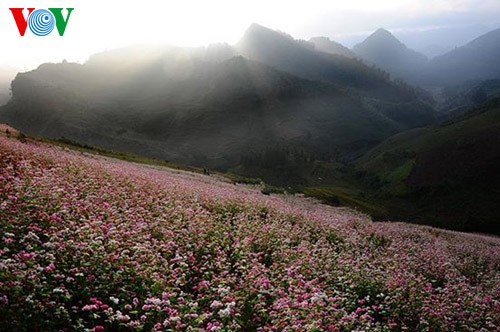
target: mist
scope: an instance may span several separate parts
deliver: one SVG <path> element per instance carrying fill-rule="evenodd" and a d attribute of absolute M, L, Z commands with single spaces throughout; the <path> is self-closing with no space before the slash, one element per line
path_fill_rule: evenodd
<path fill-rule="evenodd" d="M 429 2 L 421 0 L 387 1 L 376 3 L 364 0 L 355 0 L 348 3 L 314 0 L 304 3 L 284 1 L 250 1 L 238 2 L 222 0 L 208 2 L 191 0 L 178 3 L 153 0 L 136 3 L 113 0 L 98 4 L 92 1 L 80 2 L 68 0 L 59 6 L 75 8 L 63 38 L 55 34 L 44 37 L 37 37 L 27 33 L 24 37 L 20 36 L 10 11 L 6 8 L 0 12 L 2 51 L 0 65 L 10 65 L 24 70 L 33 69 L 43 62 L 59 62 L 64 59 L 73 62 L 83 63 L 92 54 L 116 48 L 137 44 L 171 44 L 181 46 L 200 46 L 221 42 L 234 44 L 252 22 L 256 22 L 270 28 L 287 32 L 297 38 L 306 40 L 316 36 L 325 36 L 351 47 L 378 28 L 383 27 L 393 32 L 411 47 L 430 55 L 444 52 L 455 46 L 459 46 L 486 31 L 477 24 L 492 29 L 500 26 L 500 3 L 491 0 L 469 1 L 442 0 Z M 37 8 L 54 7 L 54 2 L 47 0 L 41 0 L 36 3 Z"/>

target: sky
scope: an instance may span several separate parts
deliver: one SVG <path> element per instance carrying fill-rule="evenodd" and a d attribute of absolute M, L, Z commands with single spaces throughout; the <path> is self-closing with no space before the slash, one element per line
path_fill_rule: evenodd
<path fill-rule="evenodd" d="M 490 27 L 500 27 L 500 0 L 358 0 L 340 1 L 330 0 L 286 1 L 258 0 L 248 1 L 226 0 L 105 0 L 10 0 L 0 2 L 0 40 L 1 44 L 0 67 L 8 66 L 24 70 L 31 69 L 44 62 L 59 62 L 63 60 L 83 62 L 92 54 L 124 46 L 140 44 L 172 44 L 186 46 L 200 46 L 215 42 L 236 43 L 248 26 L 254 22 L 275 29 L 287 32 L 296 38 L 307 39 L 314 36 L 326 36 L 348 43 L 353 40 L 350 36 L 364 36 L 380 27 L 396 31 L 416 31 L 464 25 L 482 24 Z M 40 37 L 33 35 L 28 28 L 25 36 L 21 38 L 9 8 L 28 8 L 44 9 L 55 7 L 74 8 L 64 36 L 59 36 L 56 30 L 48 36 Z"/>

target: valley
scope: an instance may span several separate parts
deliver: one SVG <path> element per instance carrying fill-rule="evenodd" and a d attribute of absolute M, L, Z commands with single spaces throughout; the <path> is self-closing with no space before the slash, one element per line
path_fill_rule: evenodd
<path fill-rule="evenodd" d="M 35 70 L 18 74 L 12 84 L 12 99 L 0 109 L 0 119 L 14 126 L 27 135 L 159 160 L 166 165 L 185 165 L 193 168 L 209 168 L 251 182 L 266 182 L 271 191 L 301 193 L 320 199 L 327 204 L 354 207 L 369 214 L 376 220 L 402 220 L 464 231 L 499 233 L 495 213 L 489 213 L 499 200 L 494 186 L 486 187 L 482 184 L 495 184 L 493 170 L 498 166 L 497 147 L 484 142 L 496 139 L 497 128 L 492 126 L 495 120 L 500 84 L 489 75 L 453 79 L 456 84 L 427 90 L 404 82 L 399 75 L 412 82 L 425 75 L 440 58 L 469 53 L 493 58 L 496 48 L 485 49 L 486 42 L 496 39 L 496 30 L 446 55 L 430 60 L 409 49 L 386 30 L 380 29 L 351 51 L 327 38 L 315 38 L 308 42 L 295 39 L 289 35 L 253 23 L 236 45 L 218 44 L 200 48 L 168 46 L 131 47 L 95 54 L 84 64 L 68 63 L 44 64 Z M 422 148 L 408 139 L 432 143 L 431 147 Z M 442 181 L 419 180 L 430 176 L 440 177 Z M 435 80 L 426 84 L 433 86 L 443 84 Z M 414 73 L 400 71 L 409 67 Z M 452 143 L 460 135 L 459 143 Z"/>

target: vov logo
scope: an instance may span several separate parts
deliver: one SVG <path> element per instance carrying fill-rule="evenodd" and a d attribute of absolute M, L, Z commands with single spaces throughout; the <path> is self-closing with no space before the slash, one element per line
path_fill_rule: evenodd
<path fill-rule="evenodd" d="M 43 9 L 27 8 L 28 12 L 28 16 L 26 18 L 23 13 L 24 8 L 10 8 L 19 31 L 20 35 L 24 36 L 28 27 L 33 34 L 37 36 L 48 36 L 54 29 L 56 27 L 60 36 L 64 36 L 64 34 L 72 12 L 75 8 L 67 8 L 67 15 L 65 19 L 63 16 L 63 8 L 53 8 Z"/>

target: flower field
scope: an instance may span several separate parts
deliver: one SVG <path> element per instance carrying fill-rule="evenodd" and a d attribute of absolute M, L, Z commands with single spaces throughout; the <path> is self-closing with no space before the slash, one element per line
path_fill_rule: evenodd
<path fill-rule="evenodd" d="M 350 210 L 319 205 L 301 198 L 263 195 L 257 190 L 224 182 L 210 177 L 128 163 L 79 153 L 41 143 L 0 136 L 0 331 L 381 331 L 500 331 L 500 238 L 460 233 L 400 223 L 372 223 L 366 216 Z"/>

